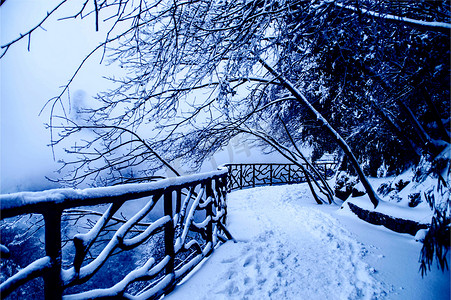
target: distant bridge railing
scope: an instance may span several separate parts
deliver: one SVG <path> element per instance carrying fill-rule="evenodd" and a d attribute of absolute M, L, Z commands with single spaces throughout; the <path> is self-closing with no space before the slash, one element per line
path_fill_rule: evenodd
<path fill-rule="evenodd" d="M 229 190 L 242 189 L 242 188 L 268 185 L 289 184 L 306 182 L 306 175 L 300 166 L 293 164 L 271 163 L 252 163 L 248 164 L 224 164 L 229 169 L 228 180 L 228 186 Z M 338 163 L 337 161 L 317 161 L 312 163 L 320 175 L 327 179 L 333 176 Z M 306 164 L 302 164 L 305 169 L 311 171 L 309 166 Z M 315 172 L 311 173 L 315 176 Z"/>
<path fill-rule="evenodd" d="M 202 174 L 165 179 L 156 182 L 79 190 L 73 189 L 59 189 L 40 192 L 29 192 L 0 195 L 2 222 L 20 224 L 28 230 L 30 221 L 34 223 L 39 238 L 39 228 L 43 222 L 42 238 L 45 244 L 44 250 L 29 251 L 22 246 L 14 248 L 18 241 L 7 242 L 8 237 L 18 239 L 3 225 L 1 234 L 2 244 L 2 280 L 0 291 L 3 300 L 8 296 L 12 299 L 31 298 L 60 299 L 93 299 L 97 298 L 112 299 L 154 299 L 171 291 L 174 287 L 192 268 L 213 251 L 218 242 L 232 238 L 225 228 L 226 216 L 227 170 L 223 168 L 217 171 Z M 18 267 L 4 258 L 7 254 L 30 260 L 27 264 Z M 42 218 L 17 219 L 23 214 L 41 214 Z M 8 277 L 3 270 L 21 269 Z"/>

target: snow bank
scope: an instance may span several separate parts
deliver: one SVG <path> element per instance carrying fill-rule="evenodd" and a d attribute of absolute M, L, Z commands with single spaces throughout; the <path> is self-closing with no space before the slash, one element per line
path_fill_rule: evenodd
<path fill-rule="evenodd" d="M 407 207 L 390 202 L 380 201 L 376 209 L 374 207 L 371 203 L 368 197 L 366 196 L 356 197 L 354 198 L 350 197 L 345 203 L 350 203 L 368 211 L 378 212 L 395 218 L 415 221 L 421 224 L 429 224 L 431 221 L 433 215 L 433 211 L 426 205 L 422 205 L 415 208 Z M 349 206 L 344 203 L 343 207 L 346 208 Z"/>
<path fill-rule="evenodd" d="M 437 184 L 437 180 L 429 176 L 420 183 L 414 181 L 414 170 L 410 169 L 397 176 L 382 178 L 371 178 L 369 179 L 374 188 L 378 188 L 381 200 L 376 208 L 371 204 L 369 197 L 365 195 L 357 197 L 350 197 L 345 201 L 367 211 L 386 215 L 395 219 L 400 219 L 409 220 L 421 224 L 430 224 L 433 214 L 433 212 L 424 198 L 424 192 L 429 189 L 433 188 Z M 411 196 L 418 194 L 419 200 L 413 208 L 411 205 Z M 350 209 L 346 203 L 343 208 L 347 210 Z M 386 187 L 381 190 L 380 187 Z"/>

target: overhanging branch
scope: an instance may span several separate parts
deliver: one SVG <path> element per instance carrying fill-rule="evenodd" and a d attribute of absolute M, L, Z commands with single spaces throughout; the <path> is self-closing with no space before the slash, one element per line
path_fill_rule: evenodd
<path fill-rule="evenodd" d="M 449 34 L 451 29 L 451 24 L 443 22 L 431 21 L 424 21 L 410 18 L 406 17 L 402 17 L 390 14 L 377 12 L 362 8 L 357 8 L 353 6 L 340 4 L 334 1 L 334 5 L 341 8 L 352 11 L 361 13 L 367 15 L 386 20 L 390 22 L 401 23 L 408 25 L 414 26 L 418 28 L 423 29 L 434 31 L 444 32 Z"/>

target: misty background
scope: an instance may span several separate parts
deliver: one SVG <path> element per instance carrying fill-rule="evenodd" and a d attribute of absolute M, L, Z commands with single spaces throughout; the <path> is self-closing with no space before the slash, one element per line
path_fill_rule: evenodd
<path fill-rule="evenodd" d="M 32 191 L 55 187 L 52 183 L 46 180 L 44 176 L 55 177 L 55 171 L 59 167 L 57 162 L 62 150 L 55 148 L 55 161 L 50 146 L 50 134 L 43 124 L 48 123 L 50 108 L 47 107 L 40 113 L 47 101 L 58 94 L 62 85 L 66 84 L 82 59 L 102 38 L 102 32 L 95 32 L 88 18 L 84 21 L 72 20 L 57 21 L 56 15 L 44 27 L 37 30 L 31 36 L 30 51 L 27 50 L 28 38 L 11 47 L 6 55 L 0 60 L 1 108 L 1 176 L 0 193 L 5 193 L 25 190 Z M 38 24 L 40 19 L 47 13 L 47 9 L 54 7 L 57 1 L 34 1 L 20 0 L 18 1 L 7 1 L 2 5 L 1 16 L 1 33 L 0 44 L 2 45 L 16 38 Z M 105 66 L 99 64 L 100 58 L 97 54 L 77 77 L 70 90 L 72 105 L 87 104 L 95 93 L 107 85 L 107 81 L 101 78 L 106 71 Z M 57 17 L 64 15 L 63 11 L 69 11 L 63 9 Z"/>
<path fill-rule="evenodd" d="M 45 106 L 48 100 L 58 95 L 84 58 L 99 44 L 104 40 L 108 26 L 100 24 L 99 32 L 95 32 L 95 20 L 93 16 L 87 16 L 82 20 L 78 19 L 57 20 L 75 14 L 74 8 L 80 7 L 79 0 L 75 0 L 63 7 L 31 35 L 31 39 L 25 38 L 12 46 L 0 61 L 0 194 L 21 191 L 35 191 L 58 187 L 58 185 L 49 181 L 45 177 L 58 178 L 57 170 L 62 166 L 57 161 L 65 154 L 61 146 L 50 147 L 50 132 L 44 125 L 49 122 L 50 106 Z M 95 105 L 94 97 L 98 92 L 106 90 L 113 85 L 104 77 L 120 76 L 121 68 L 108 64 L 108 58 L 102 59 L 102 51 L 98 51 L 85 64 L 72 83 L 69 90 L 70 99 L 66 93 L 65 114 L 75 114 L 78 108 Z M 7 0 L 2 6 L 0 18 L 0 44 L 3 45 L 15 39 L 37 25 L 47 12 L 58 5 L 60 1 L 46 0 L 42 1 L 20 0 Z M 204 164 L 201 171 L 208 171 L 226 162 L 286 162 L 283 158 L 275 154 L 262 158 L 262 154 L 258 149 L 252 148 L 244 141 L 235 139 L 226 148 Z M 182 174 L 190 172 L 176 160 L 173 164 Z M 167 176 L 171 176 L 171 172 L 165 172 Z M 29 41 L 31 51 L 27 50 Z M 57 108 L 62 113 L 61 106 Z"/>

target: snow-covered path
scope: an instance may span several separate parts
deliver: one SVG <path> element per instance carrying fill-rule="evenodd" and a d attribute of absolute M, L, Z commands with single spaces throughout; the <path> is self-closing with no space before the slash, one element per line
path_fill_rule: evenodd
<path fill-rule="evenodd" d="M 376 269 L 367 263 L 385 259 L 383 254 L 375 250 L 376 246 L 363 244 L 357 240 L 357 236 L 348 230 L 337 217 L 337 207 L 315 205 L 304 184 L 289 186 L 266 187 L 233 192 L 228 199 L 229 228 L 238 243 L 229 242 L 216 249 L 214 253 L 191 278 L 177 288 L 167 299 L 365 299 L 388 298 L 399 295 L 398 287 L 381 279 L 391 277 L 384 274 L 380 275 Z"/>

